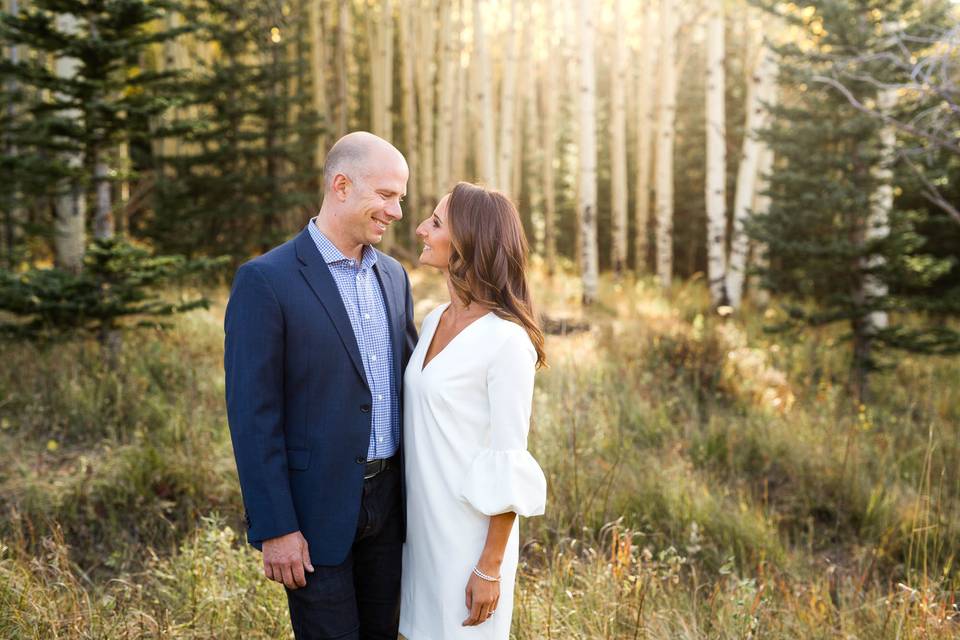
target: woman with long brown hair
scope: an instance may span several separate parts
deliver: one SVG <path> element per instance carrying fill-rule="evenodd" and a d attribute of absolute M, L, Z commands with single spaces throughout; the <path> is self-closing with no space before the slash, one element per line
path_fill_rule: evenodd
<path fill-rule="evenodd" d="M 545 364 L 544 339 L 535 317 L 525 271 L 527 244 L 516 208 L 504 194 L 466 183 L 459 183 L 416 230 L 424 245 L 419 262 L 444 272 L 451 300 L 430 313 L 423 322 L 420 341 L 404 374 L 404 444 L 407 502 L 407 535 L 403 558 L 400 632 L 410 640 L 454 640 L 459 638 L 508 640 L 511 620 L 514 584 L 519 552 L 518 516 L 542 515 L 546 497 L 546 478 L 526 448 L 536 368 Z"/>

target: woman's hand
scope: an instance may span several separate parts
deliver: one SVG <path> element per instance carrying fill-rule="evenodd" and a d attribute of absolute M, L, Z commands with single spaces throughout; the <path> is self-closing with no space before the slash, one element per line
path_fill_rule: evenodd
<path fill-rule="evenodd" d="M 466 598 L 465 602 L 469 613 L 468 617 L 463 621 L 462 626 L 476 626 L 486 621 L 495 612 L 500 596 L 500 583 L 485 580 L 471 572 L 465 591 Z"/>

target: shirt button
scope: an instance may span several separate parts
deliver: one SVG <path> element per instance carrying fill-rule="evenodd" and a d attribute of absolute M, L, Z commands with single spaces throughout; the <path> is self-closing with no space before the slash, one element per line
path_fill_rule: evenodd
<path fill-rule="evenodd" d="M 369 413 L 372 407 L 368 404 L 362 404 L 360 408 L 363 413 Z"/>
<path fill-rule="evenodd" d="M 357 464 L 362 464 L 366 462 L 366 460 L 364 456 L 356 456 L 355 460 Z"/>
<path fill-rule="evenodd" d="M 365 313 L 363 318 L 368 320 L 370 319 L 370 315 L 369 313 Z"/>
<path fill-rule="evenodd" d="M 377 398 L 378 401 L 382 401 L 383 399 L 383 395 L 378 393 Z"/>
<path fill-rule="evenodd" d="M 378 443 L 382 443 L 384 441 L 384 437 L 380 436 L 379 438 L 378 436 Z"/>
<path fill-rule="evenodd" d="M 372 354 L 371 357 L 371 361 L 376 362 L 377 360 L 377 356 L 374 354 Z"/>

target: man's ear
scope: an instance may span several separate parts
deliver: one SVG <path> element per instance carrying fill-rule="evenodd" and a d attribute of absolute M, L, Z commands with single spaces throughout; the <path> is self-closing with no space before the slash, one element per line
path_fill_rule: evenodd
<path fill-rule="evenodd" d="M 340 202 L 345 202 L 349 195 L 352 184 L 349 178 L 343 174 L 338 173 L 334 177 L 332 184 L 332 191 Z"/>

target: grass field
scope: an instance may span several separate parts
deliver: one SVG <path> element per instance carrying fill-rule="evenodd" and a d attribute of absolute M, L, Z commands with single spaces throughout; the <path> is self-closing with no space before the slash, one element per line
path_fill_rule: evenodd
<path fill-rule="evenodd" d="M 546 472 L 549 488 L 547 516 L 523 521 L 521 574 L 514 614 L 515 639 L 551 638 L 960 638 L 960 568 L 960 361 L 894 356 L 887 371 L 875 378 L 876 405 L 856 407 L 845 392 L 847 349 L 836 330 L 787 337 L 762 331 L 779 312 L 746 309 L 744 320 L 711 316 L 702 282 L 683 283 L 664 296 L 648 281 L 604 282 L 600 305 L 581 311 L 577 280 L 534 273 L 535 291 L 547 316 L 588 322 L 590 330 L 547 339 L 550 367 L 538 375 L 530 447 Z M 105 373 L 95 345 L 4 345 L 0 381 L 0 625 L 1 638 L 290 638 L 283 589 L 261 577 L 258 554 L 242 542 L 240 498 L 223 406 L 222 297 L 210 310 L 183 317 L 169 331 L 129 334 L 118 372 Z M 434 276 L 414 271 L 419 319 L 446 297 L 442 283 Z"/>

